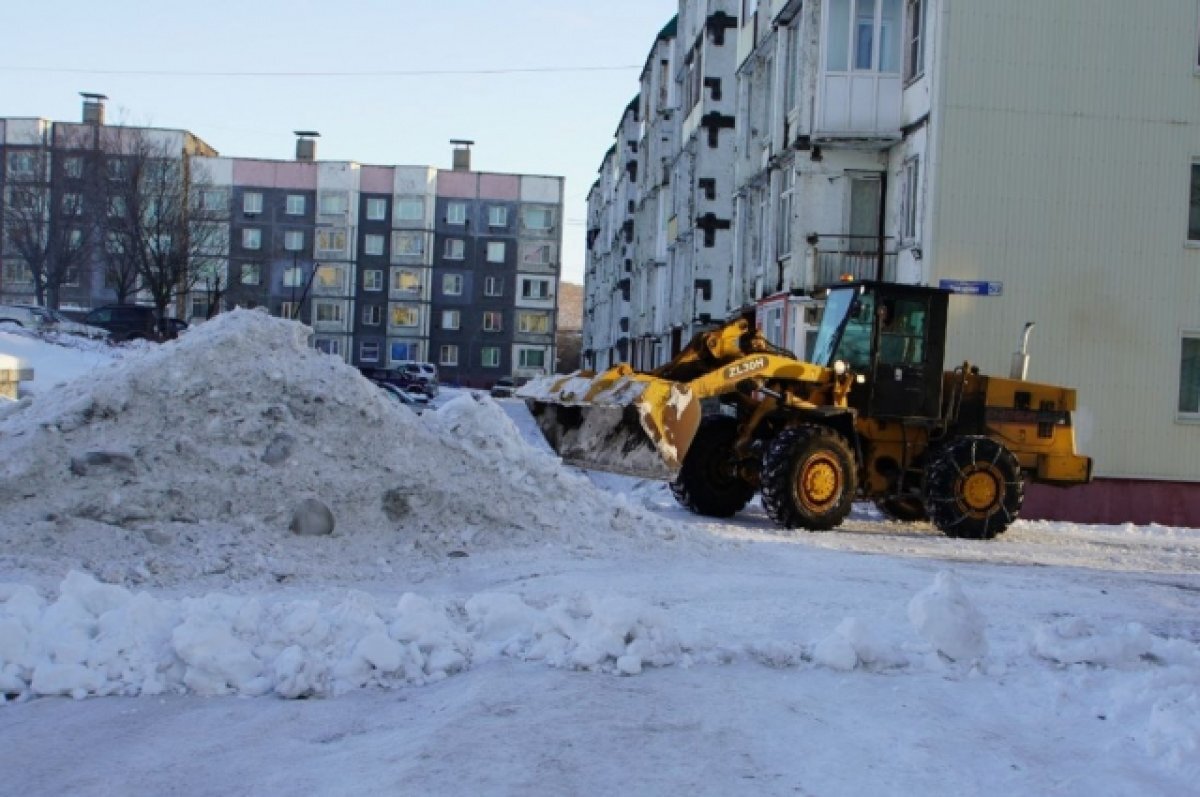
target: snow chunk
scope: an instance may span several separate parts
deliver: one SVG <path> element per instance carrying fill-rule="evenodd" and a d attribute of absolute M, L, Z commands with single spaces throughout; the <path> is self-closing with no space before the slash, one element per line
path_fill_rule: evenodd
<path fill-rule="evenodd" d="M 987 656 L 986 621 L 983 615 L 968 599 L 955 576 L 950 571 L 940 571 L 933 584 L 913 597 L 908 606 L 908 617 L 917 632 L 941 654 L 954 661 L 970 661 Z"/>

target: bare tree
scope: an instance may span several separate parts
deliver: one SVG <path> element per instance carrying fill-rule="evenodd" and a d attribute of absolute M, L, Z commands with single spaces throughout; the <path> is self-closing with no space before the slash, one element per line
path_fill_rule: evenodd
<path fill-rule="evenodd" d="M 86 204 L 92 193 L 85 186 L 76 192 L 56 192 L 51 190 L 48 149 L 42 148 L 21 153 L 22 168 L 11 172 L 3 203 L 2 229 L 5 255 L 22 259 L 29 269 L 37 303 L 55 309 L 59 308 L 61 288 L 79 278 L 81 271 L 91 258 L 93 237 Z"/>
<path fill-rule="evenodd" d="M 116 151 L 108 153 L 106 190 L 109 209 L 103 225 L 106 242 L 106 265 L 112 285 L 122 282 L 132 285 L 136 276 L 136 289 L 150 294 L 160 320 L 166 316 L 169 305 L 191 292 L 203 277 L 210 277 L 220 267 L 227 248 L 226 218 L 222 212 L 208 208 L 198 187 L 208 182 L 187 153 L 172 146 L 170 137 L 156 137 L 153 130 L 125 129 L 117 140 Z"/>

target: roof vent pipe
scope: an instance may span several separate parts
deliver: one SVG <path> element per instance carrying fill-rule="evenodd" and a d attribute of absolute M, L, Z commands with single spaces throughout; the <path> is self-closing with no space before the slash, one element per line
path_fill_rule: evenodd
<path fill-rule="evenodd" d="M 79 92 L 84 99 L 82 109 L 82 120 L 84 124 L 97 125 L 104 125 L 105 121 L 105 108 L 104 103 L 108 98 L 102 94 L 86 92 Z"/>
<path fill-rule="evenodd" d="M 476 142 L 469 140 L 460 140 L 456 139 L 449 142 L 454 146 L 453 154 L 452 165 L 454 171 L 471 171 L 471 154 L 470 147 Z"/>
<path fill-rule="evenodd" d="M 316 131 L 298 130 L 293 132 L 297 136 L 296 147 L 296 160 L 300 161 L 311 162 L 316 160 L 316 143 L 315 139 L 321 135 Z"/>

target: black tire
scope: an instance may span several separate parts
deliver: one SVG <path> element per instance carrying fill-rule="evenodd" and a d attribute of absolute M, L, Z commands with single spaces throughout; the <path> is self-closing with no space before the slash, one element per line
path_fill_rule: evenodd
<path fill-rule="evenodd" d="M 678 503 L 696 514 L 713 517 L 731 517 L 746 506 L 755 493 L 755 487 L 740 477 L 735 468 L 733 447 L 738 431 L 738 424 L 735 418 L 722 415 L 710 415 L 702 419 L 677 476 L 669 485 Z"/>
<path fill-rule="evenodd" d="M 972 539 L 990 539 L 1003 532 L 1018 516 L 1024 497 L 1024 480 L 1017 458 L 1001 443 L 986 437 L 970 436 L 955 439 L 934 456 L 927 470 L 926 485 L 926 506 L 933 524 L 947 536 Z"/>
<path fill-rule="evenodd" d="M 875 500 L 875 507 L 889 520 L 900 522 L 916 522 L 928 520 L 928 513 L 920 497 L 913 495 L 899 495 Z"/>
<path fill-rule="evenodd" d="M 803 528 L 814 531 L 829 530 L 841 524 L 850 511 L 857 489 L 857 476 L 853 452 L 845 439 L 833 430 L 823 426 L 809 425 L 783 431 L 770 445 L 764 457 L 762 472 L 762 503 L 767 515 L 778 525 L 785 528 Z"/>

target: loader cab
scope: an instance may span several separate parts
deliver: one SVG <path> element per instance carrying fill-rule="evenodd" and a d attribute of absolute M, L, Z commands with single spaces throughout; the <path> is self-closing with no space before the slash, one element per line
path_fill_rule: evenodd
<path fill-rule="evenodd" d="M 863 376 L 864 382 L 852 389 L 849 399 L 851 405 L 863 416 L 885 418 L 918 417 L 934 419 L 940 416 L 948 291 L 905 284 L 862 282 L 842 284 L 828 288 L 824 313 L 813 352 L 813 362 L 828 367 L 840 360 L 854 373 Z"/>

